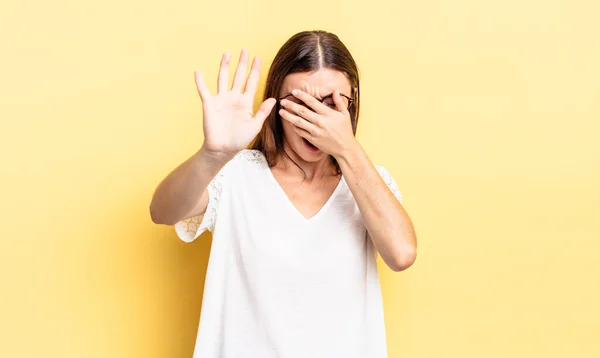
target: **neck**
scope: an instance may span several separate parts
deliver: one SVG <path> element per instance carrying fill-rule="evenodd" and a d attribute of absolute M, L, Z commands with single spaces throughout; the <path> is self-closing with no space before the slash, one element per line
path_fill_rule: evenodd
<path fill-rule="evenodd" d="M 336 174 L 335 168 L 329 155 L 325 156 L 320 160 L 316 162 L 309 162 L 305 161 L 290 147 L 286 141 L 284 141 L 284 153 L 281 154 L 277 166 L 284 170 L 305 180 L 311 181 L 315 179 L 321 179 Z"/>

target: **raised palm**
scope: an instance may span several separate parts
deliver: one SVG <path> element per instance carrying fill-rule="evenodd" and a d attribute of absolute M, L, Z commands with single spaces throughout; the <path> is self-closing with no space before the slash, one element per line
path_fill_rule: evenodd
<path fill-rule="evenodd" d="M 195 76 L 197 88 L 203 103 L 203 111 L 204 149 L 211 152 L 232 155 L 246 148 L 260 130 L 266 118 L 273 108 L 277 101 L 271 97 L 262 103 L 257 113 L 253 115 L 253 103 L 259 79 L 261 61 L 259 57 L 254 58 L 251 70 L 247 80 L 246 75 L 248 64 L 248 50 L 242 50 L 233 83 L 232 88 L 228 89 L 230 53 L 223 54 L 218 77 L 218 93 L 213 96 L 208 89 L 201 73 L 196 71 Z"/>

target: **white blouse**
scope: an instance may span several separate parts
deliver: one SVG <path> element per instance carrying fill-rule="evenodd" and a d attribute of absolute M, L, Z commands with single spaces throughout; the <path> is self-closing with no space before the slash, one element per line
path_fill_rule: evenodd
<path fill-rule="evenodd" d="M 209 201 L 205 216 L 181 220 L 174 227 L 182 241 L 191 242 L 207 229 L 214 234 L 205 284 L 200 321 L 194 354 L 195 358 L 342 358 L 387 358 L 382 298 L 376 263 L 376 252 L 368 235 L 357 204 L 343 177 L 326 203 L 316 215 L 307 219 L 296 209 L 274 177 L 262 153 L 254 150 L 244 150 L 228 163 L 208 185 Z M 377 166 L 378 171 L 399 201 L 402 197 L 394 181 L 384 168 Z"/>

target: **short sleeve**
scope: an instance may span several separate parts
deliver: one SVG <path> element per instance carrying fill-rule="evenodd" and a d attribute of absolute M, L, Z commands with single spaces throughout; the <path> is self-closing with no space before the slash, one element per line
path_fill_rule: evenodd
<path fill-rule="evenodd" d="M 375 167 L 386 184 L 387 186 L 392 192 L 399 202 L 402 202 L 403 197 L 395 181 L 391 175 L 384 167 L 377 165 Z"/>
<path fill-rule="evenodd" d="M 227 165 L 222 168 L 209 184 L 207 188 L 209 199 L 206 211 L 203 216 L 200 215 L 179 221 L 174 225 L 176 233 L 181 240 L 187 242 L 191 242 L 194 240 L 207 230 L 213 232 L 218 212 L 221 195 L 227 179 L 227 173 L 231 164 L 231 160 Z"/>

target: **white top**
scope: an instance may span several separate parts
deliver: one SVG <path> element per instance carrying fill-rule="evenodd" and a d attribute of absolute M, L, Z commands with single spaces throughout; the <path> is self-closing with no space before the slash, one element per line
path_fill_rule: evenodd
<path fill-rule="evenodd" d="M 387 358 L 382 300 L 375 251 L 354 198 L 343 178 L 321 210 L 308 220 L 296 209 L 272 174 L 264 156 L 258 151 L 244 150 L 226 165 L 209 185 L 209 203 L 203 219 L 197 217 L 181 221 L 174 226 L 182 241 L 191 242 L 207 229 L 214 233 L 205 284 L 201 315 L 194 354 L 195 358 L 353 358 Z M 394 180 L 384 168 L 377 166 L 378 171 L 397 198 L 402 199 Z"/>

